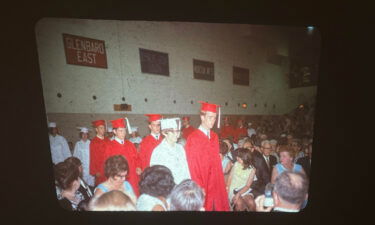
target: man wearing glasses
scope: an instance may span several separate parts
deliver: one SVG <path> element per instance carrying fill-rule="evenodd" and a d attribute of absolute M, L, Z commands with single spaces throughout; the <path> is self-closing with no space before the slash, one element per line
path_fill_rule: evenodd
<path fill-rule="evenodd" d="M 258 147 L 253 144 L 251 140 L 247 140 L 242 147 L 249 149 L 252 154 L 253 162 L 253 166 L 255 167 L 257 180 L 252 183 L 251 188 L 253 189 L 253 193 L 255 198 L 260 195 L 264 194 L 265 187 L 271 180 L 271 174 L 273 166 L 276 164 L 276 158 L 270 154 L 271 150 L 271 146 L 269 141 L 267 140 L 262 141 L 260 149 L 257 150 Z"/>
<path fill-rule="evenodd" d="M 275 156 L 271 155 L 272 148 L 271 144 L 269 140 L 264 140 L 263 142 L 262 140 L 261 147 L 262 154 L 264 161 L 265 161 L 268 168 L 268 172 L 270 177 L 272 172 L 273 166 L 277 164 L 277 160 Z"/>

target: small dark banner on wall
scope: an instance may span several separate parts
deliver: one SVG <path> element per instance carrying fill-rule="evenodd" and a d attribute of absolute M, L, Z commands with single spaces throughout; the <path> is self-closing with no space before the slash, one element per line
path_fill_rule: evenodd
<path fill-rule="evenodd" d="M 237 67 L 233 66 L 233 84 L 248 86 L 249 86 L 249 69 Z"/>
<path fill-rule="evenodd" d="M 107 60 L 105 48 L 105 41 L 99 40 L 78 36 L 67 34 L 63 34 L 63 39 L 67 64 L 80 65 L 94 67 L 103 68 L 107 68 Z"/>
<path fill-rule="evenodd" d="M 290 88 L 296 88 L 300 87 L 313 86 L 317 85 L 317 77 L 318 65 L 315 65 L 301 64 L 297 62 L 292 61 L 290 65 L 290 71 L 289 75 L 290 83 Z"/>
<path fill-rule="evenodd" d="M 193 59 L 194 78 L 197 79 L 207 80 L 210 81 L 214 81 L 214 63 L 206 61 L 204 61 Z"/>
<path fill-rule="evenodd" d="M 149 50 L 140 48 L 139 50 L 140 54 L 141 69 L 142 73 L 156 74 L 159 75 L 169 76 L 169 63 L 168 54 L 166 53 Z"/>

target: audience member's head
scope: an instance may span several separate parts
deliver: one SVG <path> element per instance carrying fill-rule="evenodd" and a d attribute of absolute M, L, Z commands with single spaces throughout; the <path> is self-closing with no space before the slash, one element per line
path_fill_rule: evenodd
<path fill-rule="evenodd" d="M 272 152 L 276 152 L 277 144 L 278 144 L 277 140 L 273 139 L 269 141 L 271 142 L 270 143 L 272 150 Z"/>
<path fill-rule="evenodd" d="M 242 138 L 238 140 L 238 148 L 243 148 L 244 143 L 250 138 L 246 137 L 242 137 Z"/>
<path fill-rule="evenodd" d="M 243 148 L 245 148 L 251 151 L 251 153 L 254 149 L 254 147 L 253 140 L 251 139 L 246 139 L 246 140 L 243 145 Z"/>
<path fill-rule="evenodd" d="M 267 139 L 267 135 L 266 134 L 262 134 L 259 136 L 261 141 L 262 141 Z"/>
<path fill-rule="evenodd" d="M 227 144 L 223 141 L 222 140 L 219 144 L 219 149 L 221 156 L 224 156 L 228 153 L 229 149 Z"/>
<path fill-rule="evenodd" d="M 242 162 L 243 166 L 243 169 L 245 169 L 249 168 L 252 164 L 252 155 L 250 151 L 248 149 L 244 148 L 241 148 L 237 149 L 237 160 L 238 162 Z"/>
<path fill-rule="evenodd" d="M 57 186 L 63 190 L 69 190 L 78 189 L 80 185 L 79 178 L 79 170 L 70 166 L 66 163 L 65 162 L 61 162 L 57 164 L 56 164 L 54 168 L 55 179 L 56 181 Z"/>
<path fill-rule="evenodd" d="M 272 148 L 269 140 L 263 140 L 261 143 L 261 149 L 262 153 L 266 156 L 269 156 L 272 150 Z"/>
<path fill-rule="evenodd" d="M 128 174 L 129 170 L 129 168 L 127 160 L 121 155 L 116 155 L 109 157 L 105 162 L 105 164 L 104 173 L 107 178 L 111 178 L 117 180 L 122 180 L 116 178 L 121 178 L 126 176 Z"/>
<path fill-rule="evenodd" d="M 233 148 L 233 138 L 231 137 L 226 137 L 228 138 L 224 138 L 222 141 L 228 145 L 228 148 L 230 152 Z"/>
<path fill-rule="evenodd" d="M 128 196 L 121 191 L 116 190 L 112 190 L 103 194 L 98 197 L 94 198 L 90 201 L 89 208 L 89 210 L 94 211 L 134 211 L 137 209 L 136 208 L 129 196 Z"/>
<path fill-rule="evenodd" d="M 77 157 L 72 157 L 74 156 L 70 157 L 69 157 L 64 160 L 64 161 L 68 167 L 69 166 L 70 166 L 74 168 L 79 170 L 80 177 L 82 177 L 83 170 L 82 163 Z"/>
<path fill-rule="evenodd" d="M 189 179 L 183 181 L 179 184 L 175 186 L 171 193 L 169 197 L 170 201 L 170 211 L 204 211 L 203 204 L 204 206 L 205 197 L 203 192 L 201 188 L 193 181 Z"/>
<path fill-rule="evenodd" d="M 302 203 L 306 200 L 308 192 L 308 181 L 305 175 L 300 173 L 286 171 L 278 175 L 276 179 L 273 193 L 274 195 L 275 207 L 294 208 L 300 209 Z"/>
<path fill-rule="evenodd" d="M 302 146 L 301 147 L 301 143 L 300 139 L 294 138 L 291 142 L 290 144 L 294 152 L 297 153 L 300 151 Z"/>
<path fill-rule="evenodd" d="M 174 179 L 172 174 L 170 170 L 166 167 L 161 165 L 153 165 L 155 166 L 148 167 L 144 170 L 141 176 L 139 184 L 140 193 L 142 194 L 146 194 L 150 195 L 154 197 L 162 197 L 166 198 L 168 196 L 175 185 Z"/>
<path fill-rule="evenodd" d="M 284 165 L 291 164 L 293 162 L 295 155 L 294 151 L 293 150 L 290 146 L 286 145 L 283 145 L 279 147 L 279 152 L 278 152 L 280 159 L 280 163 Z"/>

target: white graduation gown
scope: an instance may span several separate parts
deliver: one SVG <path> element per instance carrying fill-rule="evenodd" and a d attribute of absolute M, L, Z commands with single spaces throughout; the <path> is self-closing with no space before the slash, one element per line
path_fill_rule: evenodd
<path fill-rule="evenodd" d="M 60 162 L 63 162 L 66 158 L 71 157 L 71 153 L 69 147 L 69 146 L 66 140 L 63 136 L 57 135 L 55 137 L 51 135 L 49 135 L 50 144 L 52 159 L 53 163 L 56 164 Z"/>
<path fill-rule="evenodd" d="M 75 146 L 73 156 L 79 158 L 82 163 L 83 171 L 83 179 L 87 184 L 91 186 L 95 186 L 95 180 L 93 176 L 89 174 L 90 162 L 90 140 L 86 140 L 85 142 L 81 140 L 77 142 Z"/>

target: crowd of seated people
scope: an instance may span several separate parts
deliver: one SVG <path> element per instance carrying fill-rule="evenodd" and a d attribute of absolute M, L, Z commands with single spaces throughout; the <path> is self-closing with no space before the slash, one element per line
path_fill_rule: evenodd
<path fill-rule="evenodd" d="M 219 154 L 231 211 L 288 211 L 286 206 L 295 204 L 289 211 L 293 212 L 306 206 L 308 185 L 311 172 L 313 121 L 311 110 L 298 108 L 293 112 L 282 117 L 264 117 L 257 121 L 238 120 L 235 127 L 229 128 L 232 119 L 228 117 L 224 118 L 227 129 L 224 136 L 219 135 Z M 98 183 L 86 182 L 84 174 L 83 163 L 79 158 L 72 156 L 54 165 L 55 182 L 58 201 L 64 209 L 75 211 L 204 211 L 205 195 L 204 189 L 191 179 L 186 179 L 177 184 L 172 171 L 164 165 L 152 165 L 139 172 L 138 193 L 134 191 L 131 183 L 127 180 L 131 169 L 128 160 L 121 154 L 109 156 L 103 163 L 103 174 L 105 178 Z M 268 208 L 264 207 L 266 187 L 271 184 L 273 188 L 273 199 L 274 207 Z M 181 136 L 173 142 L 171 146 L 175 143 L 184 147 L 187 139 Z M 293 199 L 293 193 L 298 194 L 299 200 Z M 132 137 L 137 139 L 135 132 Z"/>

